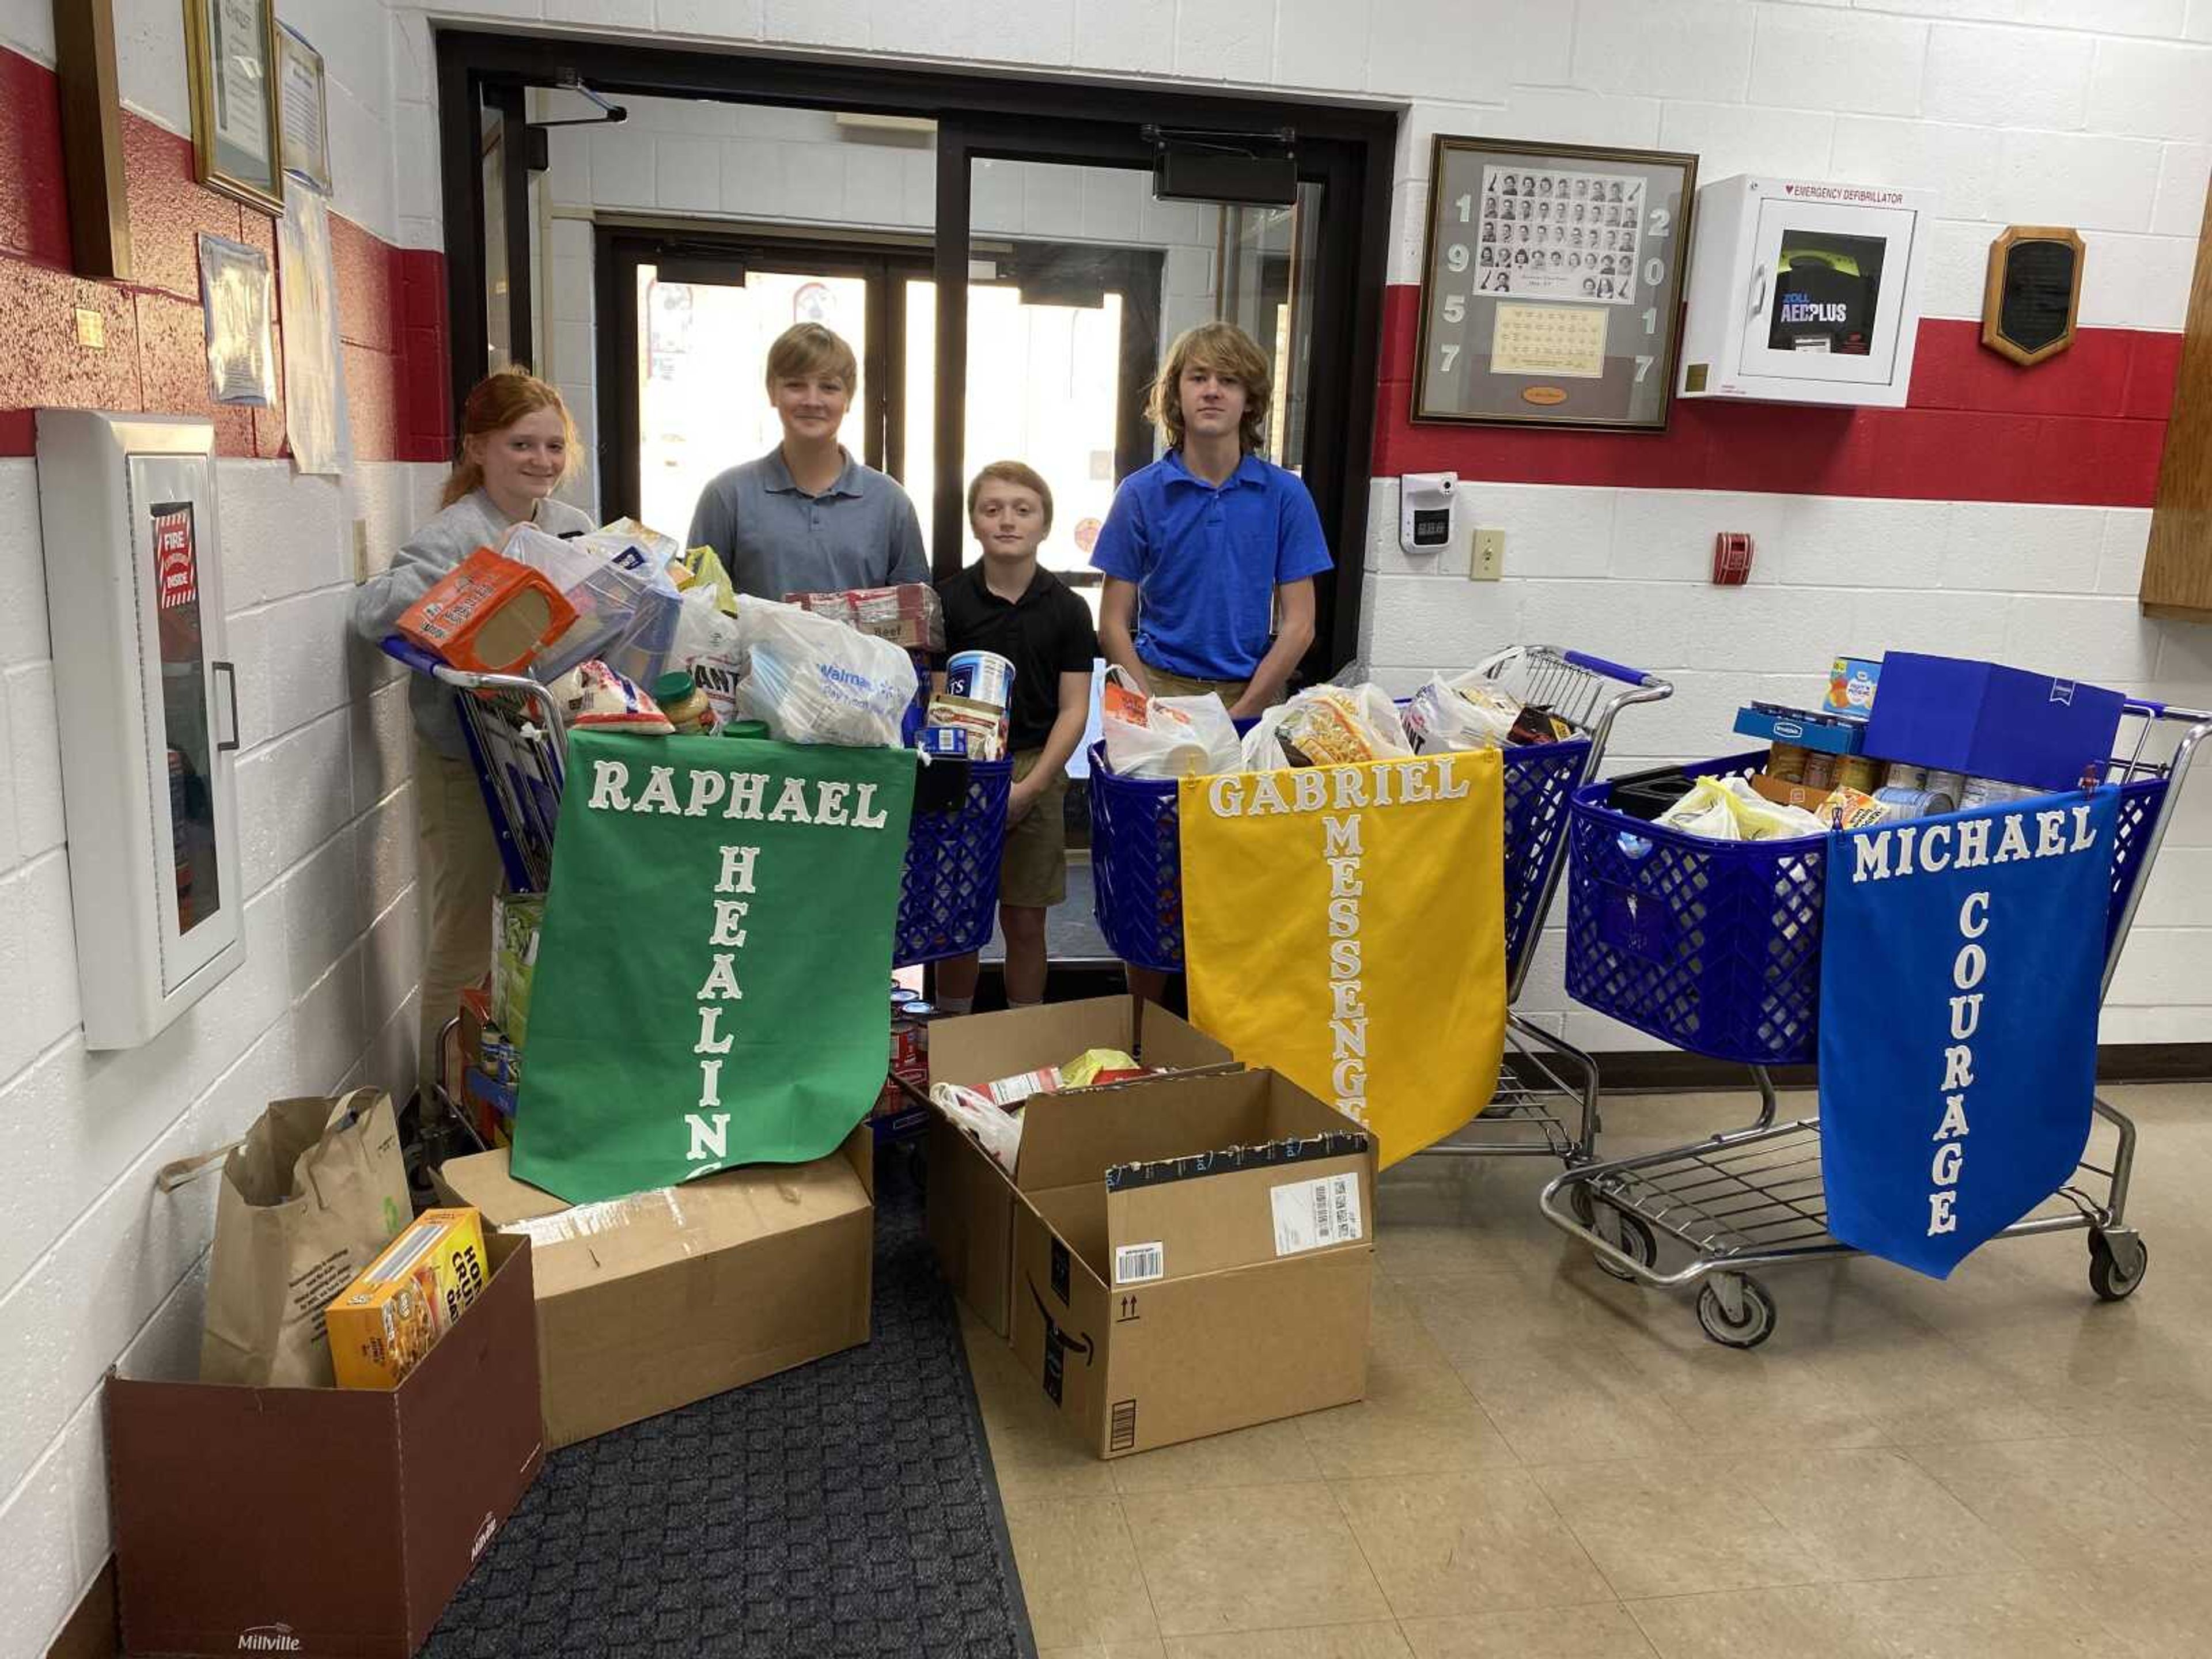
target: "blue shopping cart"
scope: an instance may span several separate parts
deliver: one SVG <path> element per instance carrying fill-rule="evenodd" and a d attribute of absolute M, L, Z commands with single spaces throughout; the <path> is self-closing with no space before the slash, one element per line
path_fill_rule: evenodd
<path fill-rule="evenodd" d="M 1622 710 L 1670 696 L 1672 685 L 1656 676 L 1577 651 L 1534 645 L 1500 653 L 1487 665 L 1503 689 L 1526 704 L 1546 708 L 1574 726 L 1575 735 L 1558 742 L 1504 750 L 1505 929 L 1509 1002 L 1518 1000 L 1559 879 L 1571 793 L 1594 776 Z M 1091 748 L 1091 857 L 1097 921 L 1111 950 L 1133 965 L 1174 974 L 1184 969 L 1177 783 L 1115 775 L 1109 769 L 1103 741 Z M 1466 1130 L 1430 1149 L 1434 1152 L 1542 1154 L 1574 1164 L 1591 1158 L 1597 1133 L 1595 1066 L 1583 1052 L 1509 1008 L 1507 1062 L 1491 1106 Z"/>
<path fill-rule="evenodd" d="M 1747 1349 L 1766 1340 L 1777 1320 L 1773 1297 L 1747 1269 L 1858 1254 L 1828 1234 L 1817 1115 L 1780 1124 L 1771 1066 L 1816 1060 L 1826 838 L 1727 843 L 1662 827 L 1619 810 L 1608 783 L 1582 786 L 1571 802 L 1567 989 L 1580 1003 L 1688 1052 L 1750 1066 L 1761 1109 L 1749 1127 L 1646 1155 L 1571 1168 L 1544 1188 L 1540 1206 L 1553 1223 L 1591 1246 L 1601 1266 L 1618 1278 L 1662 1289 L 1697 1287 L 1699 1324 L 1715 1342 Z M 2133 743 L 2104 769 L 2119 794 L 2102 988 L 2107 990 L 2195 750 L 2212 728 L 2212 713 L 2130 699 L 2124 707 Z M 2147 1270 L 2148 1248 L 2124 1218 L 2136 1135 L 2134 1123 L 2100 1096 L 2094 1100 L 2095 1130 L 2075 1179 L 2001 1237 L 2087 1229 L 2094 1293 L 2112 1301 L 2130 1295 Z M 1753 753 L 1685 769 L 1689 776 L 1746 775 L 1760 770 L 1765 757 Z"/>

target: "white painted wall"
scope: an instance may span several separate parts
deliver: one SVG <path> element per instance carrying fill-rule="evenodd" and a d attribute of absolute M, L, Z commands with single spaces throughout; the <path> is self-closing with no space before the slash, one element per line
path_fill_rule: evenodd
<path fill-rule="evenodd" d="M 88 1054 L 82 1045 L 35 463 L 0 458 L 0 977 L 15 991 L 0 1025 L 0 1207 L 9 1218 L 0 1250 L 0 1656 L 40 1656 L 110 1553 L 100 1381 L 112 1363 L 193 1374 L 215 1186 L 207 1181 L 165 1197 L 152 1184 L 160 1164 L 234 1139 L 270 1099 L 375 1083 L 403 1098 L 412 1085 L 415 984 L 419 959 L 408 716 L 396 666 L 350 644 L 344 624 L 352 574 L 352 520 L 362 518 L 383 556 L 433 507 L 442 467 L 362 465 L 345 481 L 294 477 L 289 463 L 224 459 L 216 469 L 231 656 L 240 665 L 239 803 L 247 961 L 151 1044 L 120 1054 Z M 283 0 L 278 15 L 305 33 L 326 58 L 337 210 L 387 240 L 398 237 L 390 62 L 398 20 L 351 0 Z M 119 70 L 125 104 L 175 132 L 190 132 L 181 6 L 118 7 Z M 0 43 L 52 64 L 51 8 L 41 0 L 0 0 Z"/>

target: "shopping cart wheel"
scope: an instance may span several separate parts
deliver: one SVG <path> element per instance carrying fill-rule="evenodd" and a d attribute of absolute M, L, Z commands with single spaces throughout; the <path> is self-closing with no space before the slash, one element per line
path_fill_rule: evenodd
<path fill-rule="evenodd" d="M 1741 1349 L 1753 1348 L 1765 1341 L 1773 1332 L 1777 1315 L 1773 1300 L 1759 1282 L 1745 1274 L 1723 1275 L 1728 1285 L 1709 1279 L 1700 1289 L 1696 1309 L 1700 1325 L 1709 1338 L 1723 1345 Z M 1732 1316 L 1729 1305 L 1731 1290 L 1737 1310 Z"/>
<path fill-rule="evenodd" d="M 2101 1301 L 2116 1302 L 2126 1298 L 2138 1288 L 2148 1269 L 2148 1246 L 2140 1235 L 2130 1232 L 2108 1234 L 2101 1231 L 2092 1231 L 2089 1241 L 2090 1262 L 2089 1281 L 2094 1292 Z"/>
<path fill-rule="evenodd" d="M 1571 1212 L 1578 1223 L 1586 1229 L 1593 1227 L 1595 1221 L 1595 1205 L 1589 1183 L 1578 1182 L 1569 1188 L 1569 1203 Z"/>
<path fill-rule="evenodd" d="M 1641 1218 L 1607 1204 L 1607 1212 L 1617 1224 L 1619 1237 L 1612 1241 L 1625 1254 L 1644 1268 L 1651 1268 L 1656 1261 L 1656 1239 L 1649 1224 Z M 1601 1253 L 1595 1258 L 1602 1271 L 1625 1282 L 1637 1282 L 1638 1275 L 1631 1270 L 1619 1267 Z M 1607 1230 L 1597 1224 L 1594 1211 L 1590 1225 L 1603 1237 Z"/>

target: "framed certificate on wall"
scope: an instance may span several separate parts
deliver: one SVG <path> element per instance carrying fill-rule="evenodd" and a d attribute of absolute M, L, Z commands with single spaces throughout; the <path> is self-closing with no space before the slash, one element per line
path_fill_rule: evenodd
<path fill-rule="evenodd" d="M 1521 143 L 1438 134 L 1434 144 L 1412 420 L 1660 430 L 1666 425 L 1680 339 L 1682 290 L 1698 164 L 1693 155 Z"/>
<path fill-rule="evenodd" d="M 272 0 L 185 0 L 185 27 L 197 173 L 200 182 L 272 216 L 282 210 L 283 179 L 278 117 L 276 40 Z"/>

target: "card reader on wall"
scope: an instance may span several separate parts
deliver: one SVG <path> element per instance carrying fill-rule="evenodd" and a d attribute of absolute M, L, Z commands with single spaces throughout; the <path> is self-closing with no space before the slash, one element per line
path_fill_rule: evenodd
<path fill-rule="evenodd" d="M 1401 544 L 1407 554 L 1432 555 L 1440 553 L 1452 544 L 1455 532 L 1455 472 L 1405 474 L 1401 477 Z"/>

